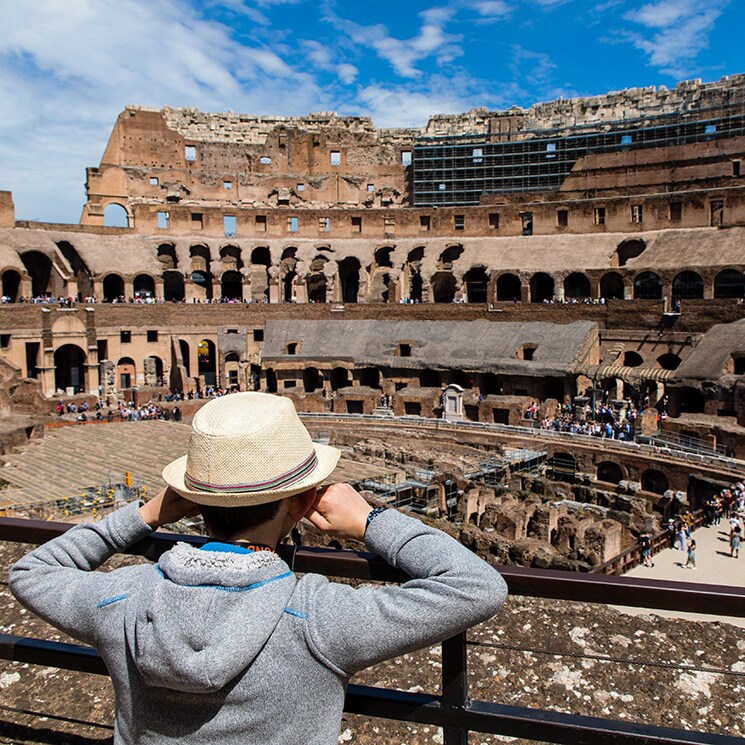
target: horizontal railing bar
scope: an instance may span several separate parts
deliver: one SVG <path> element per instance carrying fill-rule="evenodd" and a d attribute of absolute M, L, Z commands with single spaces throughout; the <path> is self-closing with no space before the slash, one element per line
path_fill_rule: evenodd
<path fill-rule="evenodd" d="M 745 588 L 663 580 L 635 578 L 510 566 L 498 566 L 512 594 L 516 595 L 601 604 L 690 612 L 721 616 L 745 617 Z M 297 548 L 283 544 L 277 551 L 289 563 L 300 573 L 312 572 L 331 576 L 374 581 L 401 582 L 410 578 L 404 572 L 391 566 L 373 554 L 360 552 L 308 547 Z M 62 534 L 72 526 L 66 523 L 0 517 L 0 541 L 20 542 L 38 545 Z M 128 552 L 155 561 L 178 540 L 200 546 L 207 541 L 207 537 L 158 532 L 129 548 Z"/>
<path fill-rule="evenodd" d="M 570 745 L 742 745 L 742 739 L 730 736 L 686 731 L 621 721 L 477 701 L 469 702 L 463 707 L 445 707 L 440 696 L 424 693 L 413 693 L 376 687 L 349 685 L 344 711 L 367 716 L 518 737 Z M 55 667 L 103 675 L 108 674 L 103 661 L 93 648 L 78 645 L 0 634 L 0 659 Z"/>

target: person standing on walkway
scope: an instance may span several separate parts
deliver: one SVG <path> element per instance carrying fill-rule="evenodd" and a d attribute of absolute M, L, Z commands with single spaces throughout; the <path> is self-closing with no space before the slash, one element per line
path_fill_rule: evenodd
<path fill-rule="evenodd" d="M 739 558 L 739 550 L 741 539 L 741 529 L 739 524 L 731 528 L 730 537 L 730 555 L 735 558 Z"/>
<path fill-rule="evenodd" d="M 677 549 L 682 552 L 686 550 L 686 535 L 685 524 L 681 522 L 678 527 L 677 540 Z"/>
<path fill-rule="evenodd" d="M 695 558 L 696 550 L 696 542 L 694 538 L 690 538 L 688 542 L 687 549 L 687 559 L 684 568 L 696 569 L 696 562 Z"/>
<path fill-rule="evenodd" d="M 650 536 L 645 533 L 640 536 L 640 545 L 643 565 L 647 567 L 653 567 L 654 565 L 651 558 L 651 543 Z"/>

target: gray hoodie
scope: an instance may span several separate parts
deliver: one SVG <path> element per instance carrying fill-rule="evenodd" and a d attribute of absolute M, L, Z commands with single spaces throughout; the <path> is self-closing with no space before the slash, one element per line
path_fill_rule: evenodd
<path fill-rule="evenodd" d="M 11 590 L 24 605 L 55 626 L 98 649 L 112 677 L 116 698 L 115 743 L 161 743 L 174 740 L 191 744 L 239 743 L 243 745 L 331 745 L 337 742 L 346 685 L 352 673 L 383 660 L 437 642 L 495 614 L 506 597 L 506 586 L 500 574 L 450 537 L 394 510 L 388 510 L 371 521 L 365 538 L 368 548 L 413 576 L 405 585 L 354 588 L 311 573 L 298 579 L 274 552 L 246 552 L 212 544 L 210 551 L 179 543 L 154 565 L 140 565 L 107 572 L 92 572 L 110 557 L 151 533 L 135 503 L 99 522 L 80 525 L 28 554 L 10 570 Z"/>

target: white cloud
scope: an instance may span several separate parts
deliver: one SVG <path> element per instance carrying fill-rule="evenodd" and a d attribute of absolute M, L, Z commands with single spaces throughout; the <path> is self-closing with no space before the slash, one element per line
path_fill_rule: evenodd
<path fill-rule="evenodd" d="M 351 64 L 347 63 L 336 63 L 334 54 L 332 50 L 328 45 L 312 40 L 301 40 L 301 45 L 309 60 L 314 64 L 317 69 L 334 73 L 344 84 L 351 84 L 356 78 L 359 72 L 358 68 Z"/>
<path fill-rule="evenodd" d="M 660 0 L 642 6 L 625 14 L 623 18 L 653 31 L 651 37 L 632 30 L 623 37 L 648 56 L 649 64 L 674 77 L 681 78 L 697 71 L 695 59 L 701 51 L 708 47 L 710 34 L 723 10 L 729 4 L 729 0 Z"/>

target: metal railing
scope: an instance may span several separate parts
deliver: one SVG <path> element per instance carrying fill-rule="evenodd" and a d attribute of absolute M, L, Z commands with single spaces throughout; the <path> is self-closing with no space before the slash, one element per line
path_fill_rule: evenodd
<path fill-rule="evenodd" d="M 442 686 L 440 694 L 407 692 L 378 687 L 349 685 L 345 702 L 345 712 L 443 727 L 445 745 L 467 745 L 469 731 L 524 738 L 543 742 L 590 745 L 742 745 L 743 740 L 733 736 L 675 729 L 645 724 L 472 700 L 468 696 L 467 640 L 465 632 L 442 642 Z M 512 595 L 702 613 L 711 613 L 713 607 L 719 616 L 745 616 L 745 589 L 687 583 L 513 567 L 499 567 Z M 0 659 L 49 666 L 102 675 L 108 674 L 96 651 L 88 647 L 4 634 L 0 636 Z M 407 575 L 372 554 L 302 547 L 294 553 L 295 570 L 354 579 L 394 582 L 407 581 Z M 70 524 L 0 518 L 0 540 L 38 545 L 70 529 Z M 128 552 L 155 561 L 178 540 L 201 546 L 205 537 L 157 533 L 131 547 Z M 293 547 L 280 546 L 279 552 L 287 561 L 293 558 Z"/>

